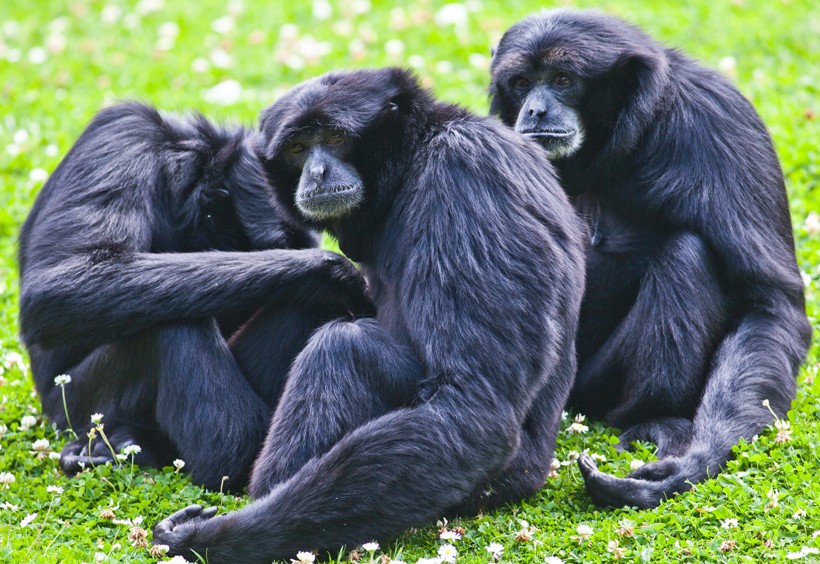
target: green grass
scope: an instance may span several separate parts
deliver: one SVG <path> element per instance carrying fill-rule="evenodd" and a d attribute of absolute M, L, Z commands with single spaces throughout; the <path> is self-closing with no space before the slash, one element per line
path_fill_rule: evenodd
<path fill-rule="evenodd" d="M 465 24 L 456 26 L 433 23 L 442 3 L 433 0 L 391 5 L 357 0 L 332 1 L 333 17 L 315 20 L 312 2 L 263 3 L 246 0 L 231 30 L 215 31 L 238 3 L 220 0 L 166 1 L 164 7 L 138 15 L 135 2 L 5 0 L 0 6 L 0 358 L 9 361 L 23 351 L 17 336 L 16 235 L 42 183 L 43 171 L 52 171 L 93 114 L 110 100 L 141 99 L 167 110 L 201 109 L 208 117 L 253 123 L 259 111 L 290 86 L 329 69 L 397 63 L 414 65 L 437 95 L 485 114 L 489 48 L 507 26 L 544 5 L 540 0 L 509 3 L 469 0 Z M 681 560 L 716 562 L 782 561 L 805 547 L 820 550 L 820 476 L 817 453 L 820 441 L 820 382 L 817 378 L 817 338 L 790 417 L 793 432 L 789 443 L 777 443 L 773 429 L 736 449 L 736 458 L 724 473 L 652 511 L 601 510 L 591 505 L 574 464 L 564 465 L 539 494 L 515 506 L 453 524 L 465 528 L 464 538 L 456 542 L 460 563 L 487 562 L 489 542 L 503 544 L 502 562 L 544 562 L 549 555 L 571 562 L 604 562 L 616 559 L 610 542 L 623 549 L 626 561 L 677 562 Z M 819 331 L 820 237 L 805 220 L 812 210 L 820 211 L 820 117 L 820 11 L 813 0 L 695 0 L 684 2 L 619 0 L 571 3 L 583 7 L 595 6 L 630 18 L 669 45 L 682 48 L 711 67 L 723 68 L 757 107 L 772 132 L 788 181 L 800 266 L 810 280 L 807 293 L 809 314 Z M 149 551 L 128 537 L 139 524 L 118 524 L 100 514 L 111 509 L 118 520 L 140 520 L 144 530 L 180 506 L 196 502 L 233 510 L 249 500 L 203 491 L 172 470 L 99 467 L 71 480 L 60 474 L 53 459 L 32 455 L 34 441 L 45 438 L 57 453 L 66 438 L 41 417 L 38 400 L 24 366 L 8 362 L 0 371 L 0 421 L 7 427 L 0 440 L 0 472 L 10 472 L 16 481 L 0 488 L 0 562 L 150 562 Z M 605 456 L 604 469 L 625 474 L 632 459 L 651 460 L 651 448 L 629 455 L 614 451 L 615 431 L 592 422 L 586 434 L 562 432 L 556 455 L 563 462 L 583 448 Z M 437 554 L 439 529 L 432 525 L 406 534 L 392 544 L 382 542 L 384 553 L 410 562 Z M 205 94 L 213 86 L 230 78 L 242 86 L 236 102 L 223 106 Z M 28 414 L 37 418 L 35 426 L 24 430 L 19 422 Z M 592 535 L 579 541 L 578 525 L 592 527 Z M 20 522 L 35 511 L 38 516 L 24 528 Z M 157 3 L 142 0 L 143 9 Z"/>

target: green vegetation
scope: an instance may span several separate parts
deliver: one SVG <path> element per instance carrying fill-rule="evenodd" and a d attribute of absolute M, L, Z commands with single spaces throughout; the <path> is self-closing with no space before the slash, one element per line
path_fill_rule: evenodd
<path fill-rule="evenodd" d="M 258 112 L 291 85 L 330 69 L 398 63 L 414 67 L 438 96 L 485 113 L 489 49 L 506 27 L 545 3 L 537 0 L 510 3 L 473 0 L 447 6 L 436 0 L 388 3 L 360 0 L 267 3 L 236 0 L 46 1 L 5 0 L 0 6 L 0 358 L 0 562 L 151 562 L 142 534 L 162 517 L 189 503 L 217 504 L 224 512 L 243 506 L 249 500 L 201 490 L 171 468 L 153 472 L 130 467 L 97 467 L 71 480 L 61 475 L 49 453 L 58 452 L 66 438 L 42 418 L 17 335 L 16 235 L 39 189 L 93 114 L 111 100 L 139 99 L 169 110 L 198 109 L 210 117 L 253 123 Z M 615 431 L 590 421 L 587 433 L 570 432 L 568 417 L 555 455 L 563 464 L 539 495 L 504 510 L 447 525 L 464 528 L 462 539 L 453 541 L 462 564 L 495 560 L 487 545 L 499 543 L 501 562 L 542 562 L 553 556 L 568 562 L 604 562 L 617 559 L 640 562 L 752 562 L 800 559 L 817 561 L 820 548 L 820 384 L 817 345 L 799 377 L 801 385 L 787 429 L 769 429 L 751 443 L 740 445 L 726 472 L 652 511 L 601 511 L 588 501 L 571 454 L 585 449 L 605 457 L 604 469 L 623 475 L 633 461 L 653 458 L 649 445 L 633 454 L 618 454 L 613 447 Z M 800 265 L 807 281 L 808 308 L 817 332 L 820 328 L 820 217 L 820 153 L 820 11 L 813 0 L 695 0 L 673 3 L 657 0 L 565 1 L 580 7 L 597 7 L 628 17 L 665 42 L 730 75 L 760 111 L 773 134 L 788 182 Z M 410 562 L 435 555 L 443 542 L 435 525 L 410 532 L 373 553 L 358 549 L 364 563 L 384 554 Z"/>

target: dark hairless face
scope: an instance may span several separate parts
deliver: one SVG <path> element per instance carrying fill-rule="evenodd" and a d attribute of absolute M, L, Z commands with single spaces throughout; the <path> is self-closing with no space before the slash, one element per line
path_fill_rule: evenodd
<path fill-rule="evenodd" d="M 573 155 L 581 146 L 584 139 L 584 130 L 582 121 L 578 110 L 584 85 L 580 77 L 547 60 L 523 63 L 518 65 L 507 66 L 497 79 L 497 87 L 504 92 L 508 105 L 517 110 L 513 124 L 516 131 L 536 140 L 547 150 L 548 158 L 554 160 Z"/>
<path fill-rule="evenodd" d="M 313 128 L 303 131 L 289 138 L 281 149 L 280 158 L 287 166 L 302 169 L 295 197 L 296 207 L 306 216 L 315 220 L 324 220 L 336 218 L 345 215 L 360 204 L 364 196 L 363 184 L 360 176 L 352 164 L 346 161 L 351 153 L 353 142 L 343 131 L 337 129 Z"/>

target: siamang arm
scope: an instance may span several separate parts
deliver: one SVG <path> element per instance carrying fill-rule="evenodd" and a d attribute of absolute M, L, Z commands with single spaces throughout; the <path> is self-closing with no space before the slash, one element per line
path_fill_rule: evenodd
<path fill-rule="evenodd" d="M 81 343 L 94 346 L 130 335 L 148 327 L 165 322 L 194 320 L 215 316 L 250 305 L 274 305 L 280 301 L 331 302 L 343 303 L 355 308 L 367 308 L 364 282 L 352 264 L 339 255 L 319 250 L 269 250 L 256 252 L 138 253 L 110 256 L 96 262 L 85 256 L 71 257 L 54 265 L 27 272 L 21 291 L 21 317 L 22 333 L 27 343 L 37 343 L 45 347 Z"/>

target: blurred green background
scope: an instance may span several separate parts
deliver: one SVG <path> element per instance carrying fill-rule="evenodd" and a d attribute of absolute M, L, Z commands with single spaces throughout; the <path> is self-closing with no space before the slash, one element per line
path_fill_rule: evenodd
<path fill-rule="evenodd" d="M 33 1 L 5 0 L 0 6 L 0 352 L 0 562 L 147 562 L 155 559 L 143 545 L 141 531 L 183 504 L 199 502 L 235 509 L 248 501 L 201 490 L 173 471 L 100 468 L 71 480 L 60 475 L 53 460 L 37 456 L 33 441 L 47 439 L 46 451 L 58 451 L 64 439 L 41 416 L 17 335 L 16 235 L 40 187 L 96 111 L 115 100 L 136 99 L 173 111 L 199 110 L 212 119 L 254 124 L 259 111 L 296 83 L 331 69 L 394 64 L 412 67 L 438 96 L 486 114 L 489 50 L 508 26 L 534 10 L 560 5 L 602 9 L 633 21 L 664 42 L 727 74 L 756 106 L 772 132 L 787 178 L 801 269 L 806 280 L 809 314 L 818 329 L 817 287 L 820 283 L 820 157 L 817 150 L 820 139 L 820 10 L 814 0 L 697 0 L 674 3 L 651 0 L 536 2 L 343 1 L 255 2 L 248 0 Z M 592 422 L 588 433 L 562 432 L 556 455 L 564 464 L 539 495 L 516 506 L 455 524 L 464 528 L 464 538 L 455 542 L 460 562 L 486 562 L 493 557 L 485 548 L 492 541 L 504 546 L 501 562 L 543 562 L 550 556 L 569 562 L 601 562 L 618 559 L 637 562 L 803 560 L 817 561 L 820 548 L 820 479 L 817 474 L 820 431 L 816 339 L 791 418 L 791 442 L 776 443 L 774 430 L 737 449 L 737 458 L 725 473 L 653 511 L 601 511 L 590 504 L 571 458 L 583 448 L 606 457 L 603 468 L 623 475 L 633 459 L 650 460 L 651 444 L 633 454 L 618 454 L 611 445 L 617 432 Z M 410 532 L 377 553 L 412 562 L 436 555 L 441 543 L 436 526 Z M 20 423 L 27 414 L 37 418 L 33 426 Z M 122 523 L 114 523 L 103 510 L 111 510 Z"/>

